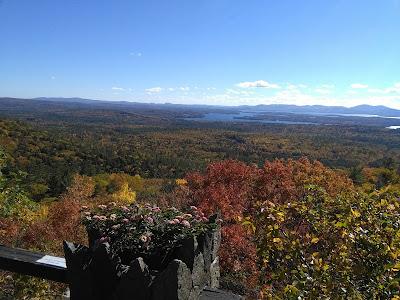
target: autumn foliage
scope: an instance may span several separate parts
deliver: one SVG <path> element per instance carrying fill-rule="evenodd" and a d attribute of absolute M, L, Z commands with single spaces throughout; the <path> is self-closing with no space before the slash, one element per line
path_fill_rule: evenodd
<path fill-rule="evenodd" d="M 302 159 L 268 161 L 261 167 L 232 160 L 211 163 L 204 172 L 194 172 L 157 190 L 159 205 L 183 208 L 193 205 L 208 216 L 218 211 L 222 219 L 222 241 L 220 249 L 221 280 L 223 287 L 248 295 L 250 299 L 262 298 L 271 299 L 398 299 L 399 291 L 400 251 L 400 178 L 395 171 L 384 168 L 365 168 L 360 170 L 363 180 L 356 187 L 344 171 L 329 169 L 319 162 Z M 4 243 L 61 255 L 61 243 L 63 239 L 85 243 L 86 237 L 80 222 L 82 204 L 91 207 L 117 201 L 122 205 L 135 199 L 133 191 L 143 189 L 141 177 L 122 174 L 103 174 L 92 177 L 75 175 L 70 185 L 57 201 L 39 205 L 31 202 L 24 193 L 15 188 L 12 194 L 7 192 L 7 185 L 3 184 L 2 203 L 14 203 L 14 207 L 3 206 L 0 222 L 0 240 Z"/>
<path fill-rule="evenodd" d="M 210 164 L 204 173 L 192 173 L 187 176 L 187 186 L 177 194 L 189 200 L 189 204 L 195 204 L 205 212 L 219 211 L 224 221 L 222 229 L 222 243 L 220 251 L 222 272 L 228 288 L 247 290 L 250 295 L 255 286 L 260 287 L 258 297 L 309 298 L 318 298 L 318 294 L 327 297 L 337 294 L 344 298 L 371 297 L 385 297 L 396 295 L 389 286 L 397 285 L 391 278 L 397 273 L 391 269 L 398 261 L 398 228 L 399 204 L 397 198 L 392 194 L 386 192 L 385 200 L 380 200 L 382 196 L 364 194 L 356 188 L 344 172 L 330 169 L 317 162 L 302 159 L 296 160 L 266 162 L 262 168 L 235 161 L 227 161 Z M 381 270 L 363 265 L 362 259 L 368 260 L 371 266 L 381 266 Z M 384 231 L 396 233 L 394 238 L 387 235 L 376 237 Z M 377 248 L 379 243 L 389 248 L 384 250 Z M 384 290 L 379 292 L 379 286 Z"/>

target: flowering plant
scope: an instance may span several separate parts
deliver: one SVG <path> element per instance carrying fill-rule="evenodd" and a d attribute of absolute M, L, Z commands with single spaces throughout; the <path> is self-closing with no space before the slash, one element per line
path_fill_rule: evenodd
<path fill-rule="evenodd" d="M 90 243 L 109 243 L 113 252 L 119 256 L 124 264 L 129 264 L 129 262 L 138 257 L 142 257 L 151 268 L 155 270 L 159 270 L 165 267 L 173 257 L 175 250 L 179 248 L 184 240 L 194 236 L 198 236 L 216 228 L 217 224 L 215 219 L 207 217 L 195 207 L 191 205 L 190 212 L 186 213 L 180 211 L 175 208 L 160 209 L 159 207 L 148 205 L 140 206 L 136 204 L 132 204 L 128 206 L 120 206 L 113 202 L 106 205 L 100 205 L 92 209 L 85 206 L 82 207 L 82 222 L 85 226 L 89 236 Z"/>

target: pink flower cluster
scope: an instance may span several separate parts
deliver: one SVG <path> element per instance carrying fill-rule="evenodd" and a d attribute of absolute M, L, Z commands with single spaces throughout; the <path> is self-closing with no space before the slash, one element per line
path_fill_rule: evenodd
<path fill-rule="evenodd" d="M 160 207 L 148 204 L 141 206 L 134 205 L 126 206 L 118 206 L 114 203 L 110 203 L 106 205 L 104 204 L 97 205 L 93 210 L 86 206 L 81 206 L 82 218 L 86 226 L 93 229 L 99 230 L 103 236 L 100 240 L 101 243 L 114 242 L 127 237 L 131 238 L 133 236 L 141 242 L 141 249 L 149 249 L 149 247 L 156 247 L 149 241 L 154 241 L 152 231 L 160 225 L 167 224 L 173 226 L 178 226 L 174 229 L 180 230 L 185 229 L 190 229 L 186 234 L 191 234 L 203 226 L 207 226 L 208 218 L 199 210 L 195 206 L 191 206 L 190 213 L 184 213 L 175 208 L 171 208 L 163 210 Z"/>
<path fill-rule="evenodd" d="M 142 241 L 145 246 L 146 246 L 150 243 L 152 234 L 151 232 L 147 232 L 143 234 L 142 234 L 139 239 Z"/>
<path fill-rule="evenodd" d="M 167 221 L 168 224 L 172 225 L 176 225 L 180 224 L 190 229 L 191 225 L 190 221 L 199 222 L 207 222 L 209 218 L 205 217 L 204 213 L 198 210 L 196 206 L 191 206 L 192 214 L 187 213 L 185 214 L 176 216 L 174 219 Z"/>
<path fill-rule="evenodd" d="M 98 220 L 103 221 L 107 220 L 107 217 L 103 215 L 94 215 L 93 218 L 94 220 Z"/>
<path fill-rule="evenodd" d="M 152 212 L 156 213 L 161 212 L 161 211 L 160 207 L 156 206 L 152 206 L 148 203 L 147 203 L 143 206 L 147 209 Z"/>
<path fill-rule="evenodd" d="M 182 216 L 178 216 L 178 217 L 172 220 L 170 220 L 166 223 L 173 225 L 181 224 L 182 225 L 188 228 L 192 227 L 191 226 L 191 225 L 188 220 L 184 220 L 181 218 L 182 219 L 177 218 Z"/>

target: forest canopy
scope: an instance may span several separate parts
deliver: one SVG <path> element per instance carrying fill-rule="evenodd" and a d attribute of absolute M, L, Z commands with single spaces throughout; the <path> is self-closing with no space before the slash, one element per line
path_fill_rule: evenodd
<path fill-rule="evenodd" d="M 251 298 L 296 299 L 341 298 L 352 299 L 399 299 L 400 243 L 400 177 L 399 173 L 400 137 L 396 132 L 375 127 L 345 126 L 307 126 L 207 123 L 199 125 L 178 121 L 172 115 L 156 125 L 153 118 L 133 118 L 134 122 L 123 122 L 120 115 L 106 114 L 87 119 L 94 112 L 82 112 L 82 117 L 72 120 L 35 115 L 37 119 L 0 119 L 0 243 L 62 256 L 62 240 L 68 240 L 85 244 L 87 239 L 81 220 L 81 206 L 94 207 L 111 203 L 145 205 L 149 203 L 163 208 L 172 206 L 185 210 L 195 205 L 206 217 L 218 211 L 222 219 L 222 242 L 220 250 L 221 280 L 222 287 Z M 63 290 L 64 286 L 15 274 L 2 273 L 0 277 L 1 296 L 50 299 Z"/>

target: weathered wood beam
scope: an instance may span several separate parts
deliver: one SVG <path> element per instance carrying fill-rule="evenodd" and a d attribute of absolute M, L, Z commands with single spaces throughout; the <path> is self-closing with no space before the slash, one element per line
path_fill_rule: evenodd
<path fill-rule="evenodd" d="M 22 249 L 8 247 L 0 245 L 0 269 L 22 274 L 38 277 L 58 282 L 68 283 L 66 266 L 64 258 L 47 255 Z"/>

